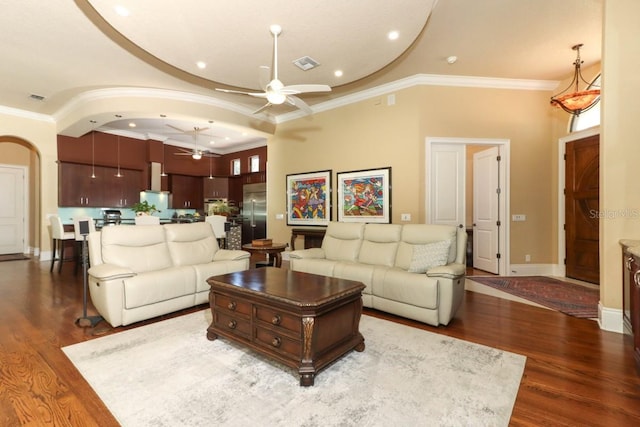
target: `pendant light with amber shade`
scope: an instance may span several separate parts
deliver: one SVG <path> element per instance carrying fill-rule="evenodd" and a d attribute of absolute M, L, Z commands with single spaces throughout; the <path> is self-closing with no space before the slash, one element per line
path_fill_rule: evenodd
<path fill-rule="evenodd" d="M 572 81 L 565 90 L 551 97 L 550 104 L 563 109 L 564 111 L 577 116 L 581 113 L 590 109 L 596 105 L 600 99 L 600 88 L 590 89 L 592 85 L 583 78 L 580 70 L 583 62 L 580 57 L 580 49 L 584 44 L 577 44 L 571 48 L 578 53 L 574 65 L 574 73 Z M 579 90 L 579 86 L 580 80 L 587 85 L 585 90 Z M 569 91 L 573 88 L 573 91 Z"/>

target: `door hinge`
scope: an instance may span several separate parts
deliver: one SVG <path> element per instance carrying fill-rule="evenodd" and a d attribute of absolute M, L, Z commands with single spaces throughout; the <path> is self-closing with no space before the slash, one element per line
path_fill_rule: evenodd
<path fill-rule="evenodd" d="M 501 222 L 499 219 L 496 223 L 496 224 L 499 228 L 501 226 Z"/>
<path fill-rule="evenodd" d="M 497 194 L 501 194 L 501 188 L 497 188 L 496 191 Z"/>
<path fill-rule="evenodd" d="M 501 258 L 501 254 L 499 253 L 497 253 L 496 256 L 497 259 L 500 259 Z"/>
<path fill-rule="evenodd" d="M 566 152 L 563 156 L 563 160 L 565 160 L 566 162 L 567 157 Z"/>
<path fill-rule="evenodd" d="M 499 154 L 496 158 L 496 159 L 499 163 L 501 161 L 501 157 Z"/>
<path fill-rule="evenodd" d="M 566 266 L 566 258 L 564 258 L 563 262 Z"/>

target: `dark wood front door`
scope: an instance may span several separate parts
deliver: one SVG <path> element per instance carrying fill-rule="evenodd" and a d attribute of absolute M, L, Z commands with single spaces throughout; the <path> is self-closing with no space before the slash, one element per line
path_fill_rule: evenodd
<path fill-rule="evenodd" d="M 566 143 L 565 203 L 566 276 L 592 283 L 599 284 L 599 220 L 603 214 L 599 209 L 599 134 Z"/>

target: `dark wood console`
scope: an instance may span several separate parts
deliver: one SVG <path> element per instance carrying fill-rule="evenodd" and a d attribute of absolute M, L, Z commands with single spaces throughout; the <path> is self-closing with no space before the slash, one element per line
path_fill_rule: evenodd
<path fill-rule="evenodd" d="M 304 237 L 304 249 L 314 248 L 321 247 L 322 243 L 326 230 L 326 228 L 321 228 L 308 229 L 304 228 L 293 228 L 291 238 L 291 250 L 295 250 L 295 241 L 299 235 L 300 236 Z"/>
<path fill-rule="evenodd" d="M 638 371 L 640 374 L 640 248 L 632 248 L 623 244 L 623 325 L 626 334 L 632 334 L 633 352 Z"/>

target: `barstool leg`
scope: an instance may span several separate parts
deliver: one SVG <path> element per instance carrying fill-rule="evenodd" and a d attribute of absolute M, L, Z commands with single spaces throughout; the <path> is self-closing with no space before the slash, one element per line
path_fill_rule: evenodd
<path fill-rule="evenodd" d="M 52 239 L 52 257 L 51 261 L 50 272 L 54 271 L 53 270 L 56 254 L 56 247 L 57 239 Z"/>
<path fill-rule="evenodd" d="M 61 273 L 63 263 L 64 259 L 65 242 L 64 240 L 60 240 L 59 245 L 60 245 L 59 256 L 59 260 L 58 273 Z"/>

